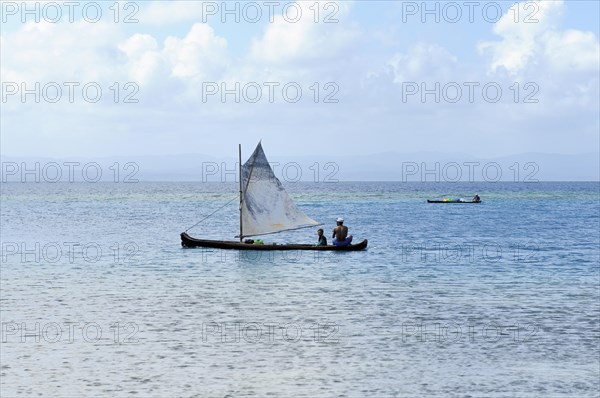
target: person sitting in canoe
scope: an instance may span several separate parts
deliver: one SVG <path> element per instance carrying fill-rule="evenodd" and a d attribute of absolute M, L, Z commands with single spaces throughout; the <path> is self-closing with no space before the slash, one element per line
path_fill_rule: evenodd
<path fill-rule="evenodd" d="M 318 241 L 317 246 L 327 246 L 327 240 L 323 233 L 324 233 L 323 229 L 318 229 L 317 232 L 318 237 Z"/>
<path fill-rule="evenodd" d="M 333 244 L 336 246 L 347 246 L 352 242 L 353 236 L 351 235 L 348 236 L 348 227 L 343 225 L 344 220 L 341 218 L 336 219 L 337 226 L 333 230 Z"/>
<path fill-rule="evenodd" d="M 478 194 L 475 194 L 474 198 L 473 196 L 473 202 L 480 202 L 481 200 Z"/>

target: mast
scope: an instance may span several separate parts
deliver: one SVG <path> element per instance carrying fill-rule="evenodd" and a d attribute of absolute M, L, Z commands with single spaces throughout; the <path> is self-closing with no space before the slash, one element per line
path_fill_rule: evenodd
<path fill-rule="evenodd" d="M 242 174 L 241 153 L 241 144 L 239 144 L 239 176 L 239 188 L 240 200 L 239 204 L 240 218 L 239 223 L 240 227 L 240 231 L 239 235 L 240 239 L 240 243 L 241 243 L 243 238 L 242 235 L 242 205 L 243 199 L 242 178 Z"/>

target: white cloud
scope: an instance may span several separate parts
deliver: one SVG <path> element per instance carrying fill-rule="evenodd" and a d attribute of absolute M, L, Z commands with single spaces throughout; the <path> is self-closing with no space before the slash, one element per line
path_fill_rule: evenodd
<path fill-rule="evenodd" d="M 211 3 L 215 4 L 215 2 L 192 1 L 153 1 L 141 7 L 139 18 L 141 23 L 153 25 L 165 25 L 195 20 L 202 21 L 204 3 Z"/>
<path fill-rule="evenodd" d="M 118 48 L 125 53 L 126 53 L 129 58 L 137 57 L 147 51 L 153 51 L 157 49 L 158 45 L 155 39 L 151 35 L 145 34 L 135 34 L 130 37 L 124 42 L 118 45 Z"/>
<path fill-rule="evenodd" d="M 574 71 L 597 70 L 599 67 L 600 44 L 595 34 L 591 32 L 585 32 L 574 30 L 569 30 L 562 32 L 552 32 L 546 36 L 543 56 L 555 67 L 563 71 Z"/>
<path fill-rule="evenodd" d="M 189 33 L 182 39 L 171 37 L 166 39 L 163 53 L 170 63 L 173 76 L 180 77 L 191 77 L 214 78 L 227 63 L 227 41 L 223 38 L 215 35 L 214 30 L 206 24 L 196 23 L 192 27 Z"/>
<path fill-rule="evenodd" d="M 457 77 L 453 73 L 458 65 L 457 58 L 448 51 L 436 44 L 430 44 L 421 42 L 413 46 L 405 53 L 396 53 L 389 62 L 394 72 L 394 82 L 398 83 L 417 80 L 453 80 Z"/>
<path fill-rule="evenodd" d="M 253 61 L 275 64 L 281 64 L 319 59 L 328 59 L 338 57 L 340 52 L 352 44 L 352 40 L 356 38 L 356 34 L 354 30 L 343 27 L 342 21 L 348 14 L 351 4 L 347 2 L 328 2 L 324 1 L 314 2 L 299 1 L 295 3 L 302 11 L 298 22 L 291 22 L 280 15 L 276 16 L 273 23 L 268 24 L 262 37 L 253 41 L 250 54 Z M 324 23 L 321 14 L 317 24 L 314 13 L 315 6 L 321 10 L 325 8 L 328 3 L 336 6 L 334 17 L 338 22 L 332 23 Z"/>
<path fill-rule="evenodd" d="M 207 24 L 197 23 L 192 26 L 187 34 L 182 38 L 173 36 L 167 37 L 161 46 L 154 37 L 146 34 L 135 34 L 122 42 L 117 46 L 127 57 L 128 78 L 138 83 L 146 95 L 157 96 L 162 103 L 167 103 L 176 97 L 185 101 L 196 100 L 201 94 L 199 89 L 202 81 L 219 81 L 231 66 L 227 43 L 225 39 L 216 35 L 213 29 Z"/>
<path fill-rule="evenodd" d="M 24 81 L 46 81 L 50 80 L 67 81 L 104 81 L 107 76 L 114 76 L 118 54 L 113 43 L 118 42 L 120 35 L 115 24 L 101 22 L 93 24 L 84 21 L 80 21 L 69 24 L 55 24 L 42 21 L 38 23 L 29 22 L 25 24 L 17 31 L 2 36 L 2 79 L 17 75 Z"/>
<path fill-rule="evenodd" d="M 18 81 L 43 80 L 66 81 L 104 79 L 107 101 L 98 103 L 22 104 L 17 99 L 10 104 L 16 110 L 3 119 L 12 147 L 24 151 L 33 142 L 37 151 L 58 150 L 66 139 L 74 150 L 97 151 L 96 140 L 90 147 L 90 137 L 103 137 L 108 152 L 112 143 L 139 143 L 144 136 L 140 150 L 157 153 L 169 148 L 173 152 L 229 145 L 234 138 L 248 139 L 255 134 L 291 149 L 290 136 L 303 137 L 292 145 L 298 151 L 313 151 L 315 140 L 350 153 L 403 145 L 407 150 L 460 148 L 469 151 L 495 150 L 510 153 L 519 142 L 529 150 L 544 143 L 551 149 L 570 148 L 573 152 L 597 142 L 598 70 L 598 37 L 593 33 L 560 27 L 567 3 L 544 2 L 535 16 L 540 22 L 532 24 L 514 24 L 509 13 L 493 27 L 499 39 L 478 45 L 483 57 L 471 60 L 469 52 L 477 48 L 451 50 L 452 42 L 430 35 L 422 42 L 401 36 L 406 33 L 350 13 L 347 2 L 338 2 L 337 24 L 314 23 L 311 2 L 298 2 L 305 16 L 294 25 L 279 15 L 252 41 L 248 35 L 238 44 L 240 26 L 218 25 L 218 30 L 200 21 L 197 2 L 154 2 L 141 8 L 138 25 L 76 23 L 72 24 L 26 24 L 0 36 L 3 80 Z M 226 82 L 230 89 L 234 82 L 300 82 L 304 91 L 303 101 L 285 104 L 279 91 L 273 104 L 264 100 L 258 104 L 221 102 L 218 94 L 208 103 L 200 103 L 202 82 Z M 403 102 L 401 82 L 418 82 L 500 82 L 505 94 L 497 105 L 483 101 L 479 90 L 473 103 L 421 103 L 419 94 Z M 115 103 L 108 88 L 114 81 L 139 83 L 138 104 Z M 523 84 L 533 81 L 539 85 L 539 104 L 525 104 L 521 101 L 530 91 Z M 339 90 L 334 96 L 340 103 L 324 103 L 323 98 L 333 90 L 324 88 L 325 82 L 337 82 Z M 389 31 L 393 39 L 383 46 L 368 30 Z M 181 22 L 167 39 L 157 23 Z M 513 102 L 513 83 L 520 82 L 521 103 Z M 577 131 L 580 141 L 563 138 L 565 128 Z M 372 136 L 364 148 L 356 149 L 357 137 Z M 320 83 L 320 100 L 313 102 L 313 83 Z M 470 25 L 456 26 L 464 36 L 475 32 Z M 178 131 L 185 139 L 173 140 L 168 131 Z"/>
<path fill-rule="evenodd" d="M 152 36 L 145 34 L 135 34 L 126 40 L 118 45 L 118 48 L 127 55 L 129 66 L 129 75 L 133 80 L 142 84 L 147 84 L 151 82 L 153 78 L 159 74 L 159 71 L 165 72 L 164 62 L 158 48 L 158 43 Z"/>
<path fill-rule="evenodd" d="M 194 23 L 183 37 L 170 36 L 159 43 L 156 31 L 151 29 L 127 36 L 124 28 L 132 27 L 102 21 L 93 25 L 84 21 L 56 24 L 45 22 L 24 24 L 14 32 L 0 36 L 3 56 L 2 80 L 28 81 L 134 81 L 140 84 L 142 94 L 157 88 L 166 88 L 161 97 L 178 96 L 182 91 L 197 92 L 201 81 L 264 81 L 315 80 L 324 67 L 337 68 L 337 59 L 348 55 L 342 51 L 348 49 L 356 35 L 353 30 L 340 22 L 348 15 L 350 4 L 346 2 L 335 3 L 322 1 L 317 3 L 321 11 L 319 24 L 314 21 L 314 2 L 295 2 L 302 10 L 302 16 L 297 23 L 287 22 L 281 13 L 275 13 L 275 22 L 267 24 L 263 35 L 254 39 L 245 56 L 235 58 L 231 55 L 227 40 L 216 34 L 213 28 L 205 23 Z M 197 19 L 203 7 L 199 2 L 161 2 L 145 5 L 137 16 L 140 22 L 135 28 L 143 28 L 143 24 Z M 336 11 L 332 16 L 339 22 L 328 24 L 321 21 L 332 9 Z M 174 79 L 178 83 L 168 88 Z"/>
<path fill-rule="evenodd" d="M 494 26 L 494 32 L 503 38 L 499 41 L 493 41 L 481 42 L 478 47 L 479 51 L 491 57 L 489 71 L 493 73 L 500 68 L 506 69 L 512 76 L 542 64 L 561 71 L 573 68 L 579 70 L 586 70 L 598 68 L 598 56 L 599 50 L 598 39 L 593 33 L 574 30 L 560 31 L 559 26 L 567 9 L 563 0 L 553 1 L 539 0 L 513 4 L 508 11 Z"/>

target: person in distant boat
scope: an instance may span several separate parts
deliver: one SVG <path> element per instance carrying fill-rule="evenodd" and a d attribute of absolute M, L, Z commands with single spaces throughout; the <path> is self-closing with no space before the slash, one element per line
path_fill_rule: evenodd
<path fill-rule="evenodd" d="M 480 202 L 481 200 L 478 194 L 475 194 L 474 198 L 473 196 L 473 202 Z"/>
<path fill-rule="evenodd" d="M 348 235 L 348 227 L 343 225 L 344 220 L 341 218 L 336 219 L 337 226 L 333 230 L 333 244 L 336 246 L 345 246 L 349 245 L 352 241 L 353 237 L 352 235 Z"/>
<path fill-rule="evenodd" d="M 318 229 L 317 232 L 318 237 L 318 241 L 317 246 L 327 246 L 327 240 L 325 236 L 324 237 L 324 233 L 323 229 Z"/>

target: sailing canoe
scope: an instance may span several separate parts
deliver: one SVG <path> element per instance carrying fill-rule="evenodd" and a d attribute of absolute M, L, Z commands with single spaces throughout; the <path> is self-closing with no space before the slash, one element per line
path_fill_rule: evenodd
<path fill-rule="evenodd" d="M 237 241 L 206 240 L 193 238 L 184 232 L 181 235 L 181 243 L 183 247 L 202 247 L 222 249 L 247 250 L 305 250 L 328 251 L 356 251 L 366 249 L 368 242 L 366 239 L 356 244 L 352 244 L 347 246 L 336 246 L 332 245 L 322 246 L 318 246 L 307 244 L 267 244 L 254 244 L 244 243 Z"/>
<path fill-rule="evenodd" d="M 242 250 L 304 250 L 327 251 L 354 251 L 366 249 L 368 243 L 366 239 L 356 244 L 344 246 L 319 246 L 308 244 L 258 244 L 242 243 L 243 238 L 258 236 L 320 225 L 317 221 L 313 220 L 301 211 L 289 196 L 281 183 L 274 173 L 259 142 L 251 157 L 242 166 L 241 161 L 241 145 L 239 146 L 240 182 L 240 226 L 239 241 L 206 240 L 193 238 L 187 234 L 187 230 L 181 234 L 181 243 L 183 247 L 200 247 Z"/>

